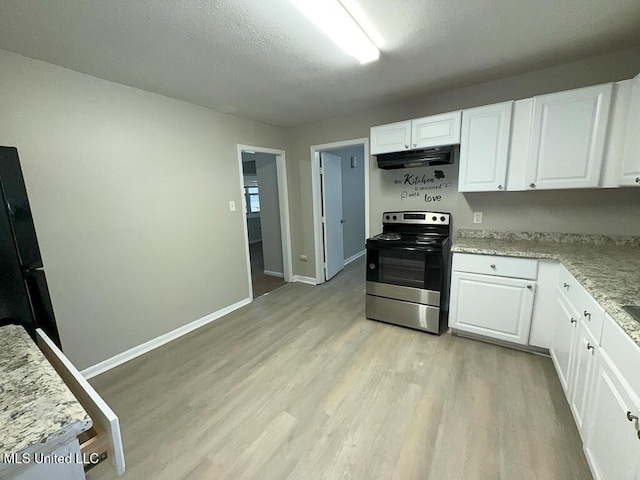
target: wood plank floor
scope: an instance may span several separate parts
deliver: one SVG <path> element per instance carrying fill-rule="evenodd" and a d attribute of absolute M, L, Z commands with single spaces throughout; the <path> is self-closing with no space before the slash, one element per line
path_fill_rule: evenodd
<path fill-rule="evenodd" d="M 576 480 L 591 479 L 576 427 L 550 359 L 445 334 L 440 337 L 368 320 L 364 317 L 364 259 L 360 259 L 325 285 L 288 284 L 214 323 L 91 380 L 93 385 L 120 417 L 127 465 L 126 479 L 339 479 L 519 480 Z M 116 478 L 106 461 L 89 472 L 89 479 Z"/>

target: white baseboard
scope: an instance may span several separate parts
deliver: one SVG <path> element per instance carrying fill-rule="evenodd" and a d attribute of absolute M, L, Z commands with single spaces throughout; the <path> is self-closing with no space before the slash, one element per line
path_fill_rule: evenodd
<path fill-rule="evenodd" d="M 283 278 L 284 278 L 284 273 L 280 272 L 270 271 L 268 270 L 264 270 L 263 274 L 268 275 Z"/>
<path fill-rule="evenodd" d="M 312 277 L 303 276 L 299 275 L 294 275 L 292 278 L 292 282 L 296 282 L 314 285 L 317 285 L 316 279 Z"/>
<path fill-rule="evenodd" d="M 345 266 L 354 261 L 362 256 L 366 253 L 366 250 L 362 250 L 364 251 L 359 252 L 344 260 L 344 266 Z"/>
<path fill-rule="evenodd" d="M 248 297 L 238 302 L 169 332 L 141 344 L 98 363 L 81 371 L 81 374 L 87 379 L 91 378 L 107 371 L 178 338 L 192 331 L 224 316 L 252 302 Z"/>

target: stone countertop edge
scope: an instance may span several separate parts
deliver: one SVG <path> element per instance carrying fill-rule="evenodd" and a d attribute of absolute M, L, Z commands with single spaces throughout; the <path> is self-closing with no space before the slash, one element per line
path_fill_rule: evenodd
<path fill-rule="evenodd" d="M 472 233 L 460 231 L 451 248 L 452 253 L 464 253 L 555 260 L 560 262 L 576 279 L 633 341 L 640 347 L 640 324 L 623 309 L 622 305 L 638 305 L 640 301 L 640 237 L 610 237 L 594 235 L 586 235 L 581 239 L 579 235 L 547 234 L 534 233 L 527 239 L 527 232 L 514 232 L 514 236 L 507 232 L 479 231 Z"/>
<path fill-rule="evenodd" d="M 23 327 L 15 325 L 8 325 L 0 328 L 0 424 L 3 428 L 0 432 L 0 477 L 6 476 L 9 472 L 21 468 L 22 464 L 4 463 L 4 454 L 19 454 L 49 453 L 59 446 L 66 443 L 92 427 L 92 421 L 90 417 Z"/>

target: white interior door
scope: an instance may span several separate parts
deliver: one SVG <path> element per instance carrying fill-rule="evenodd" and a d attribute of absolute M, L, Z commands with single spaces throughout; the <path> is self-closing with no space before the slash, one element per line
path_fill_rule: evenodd
<path fill-rule="evenodd" d="M 325 266 L 325 280 L 329 280 L 344 268 L 344 252 L 342 198 L 342 177 L 341 158 L 326 152 L 321 152 L 320 156 L 321 162 L 321 177 L 323 212 L 323 231 Z"/>

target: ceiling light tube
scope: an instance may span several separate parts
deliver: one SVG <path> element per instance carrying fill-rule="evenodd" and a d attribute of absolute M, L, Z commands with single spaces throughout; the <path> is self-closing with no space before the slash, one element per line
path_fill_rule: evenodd
<path fill-rule="evenodd" d="M 373 42 L 339 0 L 291 0 L 303 13 L 344 51 L 355 58 L 362 64 L 374 61 L 379 58 L 379 50 Z"/>

